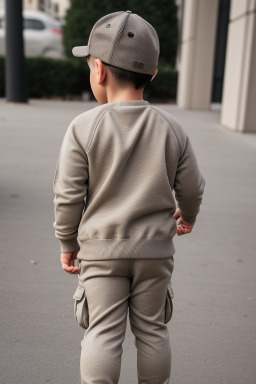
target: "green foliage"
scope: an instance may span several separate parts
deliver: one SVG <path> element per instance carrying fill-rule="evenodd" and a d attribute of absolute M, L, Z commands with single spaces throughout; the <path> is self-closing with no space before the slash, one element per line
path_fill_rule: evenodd
<path fill-rule="evenodd" d="M 60 97 L 64 98 L 72 96 L 81 96 L 81 92 L 89 92 L 93 98 L 90 87 L 89 76 L 89 70 L 87 64 L 84 59 L 79 59 L 75 60 L 69 59 L 33 58 L 26 57 L 26 65 L 28 84 L 28 92 L 30 98 Z M 158 74 L 155 78 L 145 90 L 144 99 L 154 101 L 168 99 L 175 99 L 176 95 L 177 77 L 177 71 L 172 68 L 168 65 L 160 65 Z M 0 56 L 0 97 L 4 97 L 4 86 L 5 80 L 4 76 L 5 58 Z"/>
<path fill-rule="evenodd" d="M 63 97 L 71 95 L 81 95 L 82 91 L 90 89 L 89 76 L 89 70 L 87 64 L 84 60 L 56 59 L 37 57 L 26 57 L 26 67 L 29 97 L 39 98 L 48 97 Z M 0 96 L 4 97 L 4 85 L 5 81 L 4 76 L 4 64 L 5 58 L 0 56 Z"/>
<path fill-rule="evenodd" d="M 160 58 L 174 67 L 176 57 L 178 33 L 177 18 L 177 7 L 174 0 L 111 0 L 102 0 L 95 5 L 95 0 L 71 0 L 71 6 L 66 15 L 66 25 L 64 29 L 64 42 L 67 55 L 72 58 L 72 47 L 79 45 L 87 45 L 90 32 L 93 26 L 97 20 L 107 14 L 122 10 L 130 10 L 134 13 L 136 13 L 153 25 L 158 34 L 160 42 Z"/>
<path fill-rule="evenodd" d="M 87 64 L 84 60 L 78 60 L 76 61 L 68 59 L 32 58 L 26 58 L 26 65 L 28 77 L 28 88 L 30 97 L 65 96 L 71 94 L 76 95 L 80 95 L 83 89 L 89 89 L 89 72 Z"/>
<path fill-rule="evenodd" d="M 162 101 L 167 99 L 170 100 L 176 100 L 177 80 L 178 76 L 177 75 L 177 71 L 168 65 L 159 65 L 158 70 L 158 74 L 150 84 L 150 85 L 145 88 L 144 95 L 144 99 L 154 101 Z"/>

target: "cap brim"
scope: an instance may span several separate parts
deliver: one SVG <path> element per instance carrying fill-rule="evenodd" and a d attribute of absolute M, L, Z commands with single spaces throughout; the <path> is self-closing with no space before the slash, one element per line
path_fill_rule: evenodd
<path fill-rule="evenodd" d="M 72 49 L 72 54 L 76 57 L 85 57 L 89 56 L 89 50 L 88 46 L 77 46 Z"/>

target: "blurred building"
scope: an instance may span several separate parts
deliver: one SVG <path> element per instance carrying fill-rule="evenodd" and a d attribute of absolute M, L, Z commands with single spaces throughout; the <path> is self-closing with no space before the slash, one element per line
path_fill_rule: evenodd
<path fill-rule="evenodd" d="M 29 10 L 42 11 L 54 18 L 60 20 L 63 24 L 66 12 L 70 5 L 70 0 L 23 0 L 23 9 L 25 10 Z M 0 0 L 0 9 L 4 9 L 4 4 L 6 0 Z"/>
<path fill-rule="evenodd" d="M 235 131 L 244 132 L 256 132 L 256 108 L 255 104 L 256 96 L 256 0 L 177 0 L 176 2 L 179 7 L 180 33 L 177 65 L 179 72 L 177 103 L 179 107 L 187 109 L 210 109 L 217 105 L 221 108 L 221 124 Z"/>

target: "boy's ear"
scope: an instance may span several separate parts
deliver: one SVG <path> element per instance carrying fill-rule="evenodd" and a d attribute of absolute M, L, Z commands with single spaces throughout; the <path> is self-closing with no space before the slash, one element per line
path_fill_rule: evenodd
<path fill-rule="evenodd" d="M 106 67 L 102 62 L 101 60 L 97 59 L 95 61 L 97 72 L 97 79 L 99 84 L 102 84 L 104 81 L 106 77 L 107 71 L 106 72 Z"/>
<path fill-rule="evenodd" d="M 154 75 L 152 77 L 150 81 L 152 81 L 156 76 L 158 72 L 158 68 L 157 68 Z"/>

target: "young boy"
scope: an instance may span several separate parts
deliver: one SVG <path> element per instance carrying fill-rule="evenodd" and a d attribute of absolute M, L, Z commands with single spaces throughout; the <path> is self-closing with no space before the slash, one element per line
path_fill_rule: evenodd
<path fill-rule="evenodd" d="M 91 88 L 100 105 L 76 117 L 70 125 L 64 138 L 59 157 L 54 180 L 55 233 L 61 244 L 61 263 L 64 270 L 71 274 L 78 274 L 79 286 L 74 297 L 77 301 L 76 318 L 86 329 L 81 346 L 81 380 L 83 384 L 102 383 L 118 383 L 121 365 L 122 345 L 125 336 L 128 308 L 131 328 L 135 336 L 137 353 L 138 383 L 143 384 L 169 384 L 171 364 L 171 354 L 167 322 L 171 319 L 172 307 L 171 277 L 173 269 L 173 237 L 191 232 L 201 203 L 205 181 L 200 172 L 188 136 L 172 115 L 144 100 L 143 89 L 157 74 L 159 43 L 157 34 L 153 27 L 143 19 L 130 11 L 108 14 L 97 21 L 91 32 L 87 46 L 73 48 L 74 56 L 87 58 L 90 71 Z M 76 258 L 80 261 L 79 268 L 73 265 Z M 177 210 L 173 194 L 173 189 L 179 206 Z"/>

